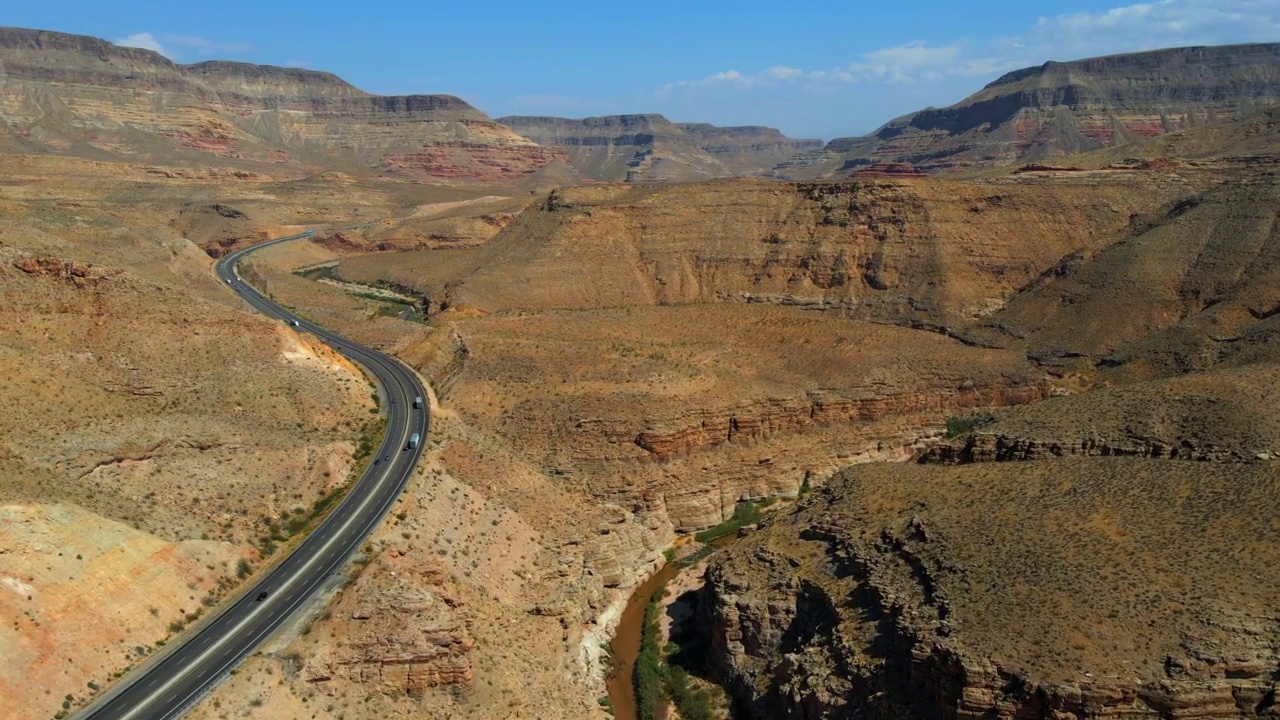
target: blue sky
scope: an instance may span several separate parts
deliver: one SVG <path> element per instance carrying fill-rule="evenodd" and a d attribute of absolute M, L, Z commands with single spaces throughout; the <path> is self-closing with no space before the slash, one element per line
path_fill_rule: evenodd
<path fill-rule="evenodd" d="M 215 3 L 58 0 L 42 3 L 13 3 L 0 13 L 0 24 L 71 32 L 159 50 L 180 63 L 217 58 L 329 70 L 367 91 L 387 94 L 442 93 L 457 94 L 491 115 L 542 114 L 574 117 L 629 112 L 660 112 L 677 121 L 772 125 L 795 137 L 825 138 L 866 133 L 890 118 L 924 107 L 956 102 L 1007 70 L 1057 60 L 1180 45 L 1280 41 L 1280 0 L 1154 0 L 1143 3 L 1108 1 L 914 0 L 910 3 L 717 0 L 648 3 L 488 1 L 354 4 L 329 0 L 287 0 L 270 3 L 224 0 Z"/>

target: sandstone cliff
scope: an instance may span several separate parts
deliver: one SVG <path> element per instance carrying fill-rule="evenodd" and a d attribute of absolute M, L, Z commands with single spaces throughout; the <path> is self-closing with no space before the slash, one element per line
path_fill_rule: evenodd
<path fill-rule="evenodd" d="M 1241 363 L 1265 358 L 1278 359 L 1268 340 L 1280 302 L 1280 235 L 1277 231 L 1280 179 L 1266 171 L 1235 180 L 1133 219 L 1132 233 L 1098 251 L 1074 252 L 1025 287 L 1005 307 L 977 325 L 970 334 L 981 341 L 1022 346 L 1047 362 L 1086 357 L 1108 367 L 1122 366 L 1131 374 L 1159 374 L 1207 369 L 1221 362 Z"/>
<path fill-rule="evenodd" d="M 967 183 L 920 180 L 838 183 L 785 183 L 739 180 L 673 186 L 618 186 L 561 190 L 524 212 L 482 249 L 405 255 L 387 268 L 356 260 L 343 266 L 343 274 L 357 278 L 373 273 L 442 298 L 448 285 L 455 304 L 486 309 L 616 307 L 625 305 L 724 302 L 779 303 L 936 327 L 990 314 L 1020 288 L 1073 252 L 1102 247 L 1127 233 L 1131 215 L 1167 197 L 1185 197 L 1178 178 L 1136 176 L 1077 184 Z"/>
<path fill-rule="evenodd" d="M 580 120 L 552 117 L 510 116 L 497 119 L 520 134 L 545 146 L 563 148 L 573 165 L 585 176 L 596 180 L 637 182 L 686 181 L 761 174 L 797 153 L 822 148 L 821 140 L 792 140 L 773 128 L 753 126 L 724 127 L 695 123 L 674 123 L 657 114 L 636 114 L 585 118 Z"/>
<path fill-rule="evenodd" d="M 304 166 L 408 177 L 460 178 L 489 181 L 522 179 L 560 157 L 559 151 L 545 149 L 502 126 L 458 98 L 443 95 L 377 96 L 361 91 L 329 73 L 231 62 L 207 62 L 180 66 L 152 51 L 119 47 L 97 38 L 4 27 L 0 31 L 0 111 L 6 119 L 0 131 L 5 149 L 18 152 L 67 153 L 90 157 L 180 161 L 218 164 L 245 163 L 266 169 L 287 162 L 291 173 Z"/>
<path fill-rule="evenodd" d="M 808 152 L 777 167 L 777 174 L 810 177 L 829 172 L 842 175 L 877 162 L 908 162 L 928 170 L 1042 159 L 1124 144 L 1198 125 L 1220 121 L 1280 99 L 1280 43 L 1172 49 L 1045 64 L 1008 73 L 965 100 L 945 108 L 930 108 L 893 120 L 868 136 L 833 139 L 821 152 Z"/>
<path fill-rule="evenodd" d="M 1059 717 L 1274 717 L 1280 627 L 1274 612 L 1280 586 L 1269 580 L 1279 539 L 1274 521 L 1277 475 L 1269 465 L 1235 468 L 1142 460 L 1101 458 L 1007 465 L 976 465 L 950 469 L 870 465 L 844 471 L 792 513 L 782 515 L 711 563 L 701 603 L 714 667 L 753 717 L 900 718 Z"/>

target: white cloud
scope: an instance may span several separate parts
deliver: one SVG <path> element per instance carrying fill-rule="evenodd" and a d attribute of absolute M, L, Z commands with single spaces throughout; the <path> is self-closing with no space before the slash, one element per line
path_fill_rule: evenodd
<path fill-rule="evenodd" d="M 115 45 L 152 50 L 172 60 L 178 60 L 179 56 L 188 53 L 203 57 L 225 54 L 240 54 L 253 51 L 253 46 L 243 43 L 220 43 L 196 36 L 169 34 L 162 35 L 158 38 L 150 33 L 134 33 L 114 41 Z M 179 53 L 173 48 L 181 48 L 183 52 Z"/>
<path fill-rule="evenodd" d="M 130 47 L 151 50 L 171 59 L 172 55 L 162 46 L 158 40 L 149 33 L 134 33 L 122 38 L 115 40 L 114 44 L 124 47 Z"/>
<path fill-rule="evenodd" d="M 161 37 L 166 44 L 190 49 L 197 54 L 206 56 L 227 53 L 245 53 L 253 50 L 253 46 L 246 43 L 221 43 L 197 36 L 166 34 Z"/>
<path fill-rule="evenodd" d="M 943 46 L 916 41 L 868 52 L 844 66 L 823 70 L 808 70 L 779 66 L 752 73 L 730 70 L 699 79 L 673 82 L 660 89 L 659 96 L 719 88 L 745 90 L 797 87 L 808 89 L 843 84 L 875 84 L 886 85 L 931 83 L 958 78 L 992 76 L 1018 68 L 1040 64 L 1048 60 L 1070 60 L 1084 57 L 1178 46 L 1273 41 L 1280 37 L 1280 0 L 1154 0 L 1092 13 L 1073 13 L 1041 18 L 1021 36 L 980 39 L 959 39 Z"/>

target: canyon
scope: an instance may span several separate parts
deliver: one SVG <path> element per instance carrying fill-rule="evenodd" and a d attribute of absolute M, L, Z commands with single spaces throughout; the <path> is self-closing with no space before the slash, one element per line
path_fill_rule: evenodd
<path fill-rule="evenodd" d="M 0 572 L 1 652 L 0 691 L 24 720 L 72 711 L 213 606 L 292 541 L 286 531 L 369 460 L 379 409 L 362 372 L 305 335 L 246 311 L 209 273 L 214 258 L 254 242 L 313 229 L 315 237 L 260 250 L 241 266 L 243 276 L 307 319 L 401 358 L 430 383 L 433 425 L 424 462 L 389 516 L 320 599 L 191 711 L 191 718 L 603 717 L 608 642 L 630 597 L 679 538 L 730 519 L 747 503 L 778 502 L 692 580 L 709 661 L 702 680 L 722 683 L 750 717 L 1190 716 L 1212 718 L 1273 716 L 1277 656 L 1275 463 L 1280 454 L 1277 198 L 1276 45 L 1181 49 L 1049 65 L 1009 74 L 964 103 L 895 120 L 872 136 L 822 145 L 758 127 L 717 127 L 642 114 L 579 119 L 488 116 L 452 95 L 372 96 L 326 72 L 219 62 L 178 65 L 157 54 L 63 33 L 0 28 L 0 355 L 14 368 L 0 383 Z"/>
<path fill-rule="evenodd" d="M 1080 458 L 1018 464 L 1014 473 L 993 462 L 956 467 L 864 465 L 841 472 L 795 511 L 780 516 L 712 562 L 706 577 L 703 621 L 709 624 L 713 662 L 753 717 L 956 717 L 1082 714 L 1094 717 L 1271 717 L 1277 667 L 1274 582 L 1238 582 L 1239 577 L 1265 578 L 1278 526 L 1270 519 L 1278 475 L 1268 463 L 1242 467 L 1127 458 Z"/>

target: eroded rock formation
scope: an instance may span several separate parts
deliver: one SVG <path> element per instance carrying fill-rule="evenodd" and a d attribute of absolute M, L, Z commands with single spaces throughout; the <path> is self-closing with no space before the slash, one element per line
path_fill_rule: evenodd
<path fill-rule="evenodd" d="M 674 123 L 657 114 L 633 114 L 575 119 L 552 117 L 512 116 L 497 119 L 518 133 L 545 146 L 563 148 L 575 168 L 585 176 L 596 180 L 636 182 L 683 181 L 761 174 L 797 153 L 822 148 L 821 140 L 792 140 L 773 128 L 755 126 L 721 127 L 703 123 Z"/>
<path fill-rule="evenodd" d="M 926 109 L 891 121 L 870 135 L 834 139 L 819 151 L 808 150 L 776 167 L 776 174 L 810 178 L 825 173 L 848 175 L 882 163 L 912 163 L 926 171 L 1027 160 L 1037 161 L 1106 147 L 1118 146 L 1176 131 L 1218 122 L 1280 100 L 1280 43 L 1179 48 L 1045 64 L 1010 72 L 968 98 L 948 107 Z"/>
<path fill-rule="evenodd" d="M 1272 606 L 1280 588 L 1265 579 L 1277 529 L 1262 518 L 1274 510 L 1275 471 L 1115 458 L 1018 464 L 1018 472 L 995 472 L 991 464 L 958 469 L 864 466 L 844 472 L 795 512 L 782 515 L 711 564 L 702 602 L 714 666 L 754 717 L 898 718 L 1073 717 L 1275 717 L 1276 676 L 1280 669 L 1280 626 Z M 1193 531 L 1205 516 L 1224 532 L 1209 537 Z M 1214 567 L 1229 555 L 1231 568 Z"/>
<path fill-rule="evenodd" d="M 360 577 L 332 611 L 338 622 L 323 621 L 325 625 L 341 630 L 342 636 L 320 642 L 303 660 L 302 676 L 330 693 L 334 679 L 363 687 L 366 692 L 420 696 L 429 688 L 444 685 L 466 685 L 472 680 L 473 670 L 469 654 L 475 644 L 463 621 L 452 612 L 457 602 L 447 589 L 443 570 L 422 567 L 394 548 L 376 560 L 380 567 Z"/>
<path fill-rule="evenodd" d="M 328 72 L 220 61 L 179 65 L 150 50 L 120 47 L 96 38 L 44 31 L 0 27 L 0 109 L 6 118 L 4 144 L 22 152 L 65 152 L 103 156 L 155 156 L 199 162 L 240 161 L 297 172 L 299 165 L 386 173 L 404 177 L 452 177 L 491 181 L 522 178 L 562 156 L 558 150 L 543 148 L 494 121 L 459 98 L 444 95 L 378 96 L 365 93 Z"/>

